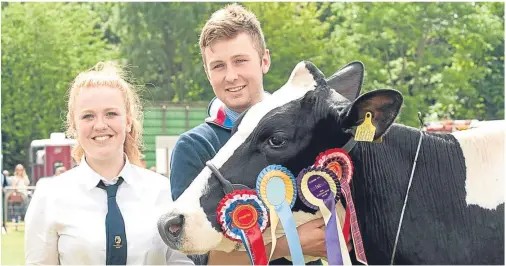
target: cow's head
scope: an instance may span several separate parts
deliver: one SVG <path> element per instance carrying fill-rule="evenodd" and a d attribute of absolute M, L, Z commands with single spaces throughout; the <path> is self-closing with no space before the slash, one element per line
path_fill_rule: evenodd
<path fill-rule="evenodd" d="M 340 70 L 331 78 L 326 80 L 321 72 L 310 62 L 301 62 L 294 69 L 287 83 L 270 97 L 250 108 L 239 118 L 231 138 L 211 161 L 227 180 L 234 184 L 241 184 L 254 189 L 258 174 L 268 165 L 277 164 L 285 166 L 296 175 L 304 168 L 312 165 L 318 154 L 328 148 L 341 147 L 353 136 L 355 127 L 362 122 L 366 111 L 373 112 L 373 123 L 387 126 L 377 126 L 376 138 L 384 133 L 395 117 L 390 117 L 390 112 L 385 112 L 385 108 L 389 109 L 393 106 L 399 107 L 403 99 L 398 92 L 390 90 L 375 91 L 363 95 L 355 100 L 363 79 L 363 65 L 358 62 L 351 63 Z M 204 253 L 220 245 L 220 249 L 231 251 L 235 245 L 227 240 L 223 236 L 215 214 L 218 203 L 224 196 L 222 185 L 210 169 L 206 167 L 173 205 L 172 209 L 159 219 L 159 228 L 161 236 L 169 246 L 189 254 Z M 308 212 L 313 212 L 298 201 L 293 209 Z M 375 123 L 382 119 L 385 123 Z"/>

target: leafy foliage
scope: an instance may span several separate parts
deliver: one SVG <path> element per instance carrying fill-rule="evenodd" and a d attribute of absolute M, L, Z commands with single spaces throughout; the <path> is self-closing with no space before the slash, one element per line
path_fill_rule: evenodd
<path fill-rule="evenodd" d="M 134 76 L 138 77 L 141 83 L 146 84 L 146 89 L 143 96 L 149 103 L 162 100 L 172 102 L 200 101 L 202 98 L 209 99 L 213 96 L 213 92 L 206 78 L 200 55 L 199 40 L 200 29 L 213 11 L 220 6 L 210 3 L 174 3 L 121 3 L 116 7 L 115 30 L 121 40 L 121 49 L 127 64 L 135 66 L 132 70 Z"/>
<path fill-rule="evenodd" d="M 360 59 L 365 63 L 367 75 L 365 86 L 366 91 L 379 88 L 392 88 L 401 91 L 405 98 L 405 105 L 400 116 L 400 122 L 414 126 L 418 124 L 416 112 L 420 111 L 431 119 L 504 119 L 504 80 L 498 73 L 503 73 L 504 25 L 502 4 L 496 3 L 348 3 L 333 3 L 328 8 L 331 14 L 339 14 L 328 18 L 335 24 L 331 43 L 339 44 L 329 48 L 329 53 L 346 60 Z M 488 105 L 484 102 L 493 103 Z"/>
<path fill-rule="evenodd" d="M 354 60 L 361 60 L 367 66 L 363 92 L 385 87 L 396 89 L 403 93 L 405 102 L 398 122 L 414 126 L 418 125 L 416 113 L 421 110 L 427 120 L 444 119 L 504 119 L 504 3 L 372 3 L 344 2 L 306 3 L 249 2 L 243 4 L 254 12 L 261 22 L 272 61 L 271 68 L 263 80 L 266 91 L 275 91 L 285 83 L 294 66 L 301 60 L 311 60 L 328 76 L 345 64 Z M 222 7 L 225 3 L 9 3 L 2 3 L 2 132 L 4 165 L 10 168 L 26 159 L 25 152 L 31 140 L 48 137 L 50 132 L 62 129 L 65 107 L 65 93 L 71 80 L 77 73 L 94 65 L 97 61 L 116 59 L 129 66 L 138 83 L 146 84 L 143 96 L 147 105 L 156 102 L 185 103 L 208 102 L 214 95 L 203 69 L 198 40 L 201 27 L 214 11 Z"/>
<path fill-rule="evenodd" d="M 1 115 L 2 123 L 2 149 L 4 164 L 10 170 L 16 163 L 23 163 L 27 166 L 27 152 L 31 141 L 35 139 L 48 138 L 51 132 L 64 130 L 62 121 L 65 116 L 67 90 L 73 78 L 81 71 L 88 69 L 99 61 L 114 59 L 118 54 L 104 39 L 100 26 L 102 22 L 96 12 L 91 5 L 84 3 L 17 3 L 11 2 L 2 7 L 2 36 L 1 40 L 2 58 L 2 111 Z"/>

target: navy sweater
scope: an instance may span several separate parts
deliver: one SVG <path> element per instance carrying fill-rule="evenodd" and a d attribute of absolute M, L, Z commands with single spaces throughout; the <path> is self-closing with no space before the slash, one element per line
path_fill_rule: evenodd
<path fill-rule="evenodd" d="M 176 143 L 172 153 L 170 167 L 170 180 L 173 200 L 176 200 L 199 174 L 205 166 L 206 162 L 212 159 L 231 136 L 231 130 L 210 123 L 204 123 L 182 134 Z"/>

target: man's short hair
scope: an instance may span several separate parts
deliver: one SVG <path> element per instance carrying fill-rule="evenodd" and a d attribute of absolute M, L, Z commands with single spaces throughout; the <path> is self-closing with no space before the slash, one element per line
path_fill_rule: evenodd
<path fill-rule="evenodd" d="M 254 45 L 261 59 L 266 49 L 265 39 L 259 22 L 255 14 L 238 4 L 231 4 L 213 13 L 202 29 L 199 42 L 202 58 L 205 66 L 206 63 L 204 53 L 205 48 L 213 45 L 215 41 L 230 39 L 235 37 L 240 33 L 246 32 L 252 40 Z"/>

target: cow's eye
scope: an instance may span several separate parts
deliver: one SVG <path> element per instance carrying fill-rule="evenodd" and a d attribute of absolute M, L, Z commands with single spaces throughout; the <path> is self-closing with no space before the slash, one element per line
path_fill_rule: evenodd
<path fill-rule="evenodd" d="M 278 148 L 284 146 L 286 142 L 287 141 L 278 136 L 273 136 L 268 139 L 268 142 L 271 147 Z"/>

